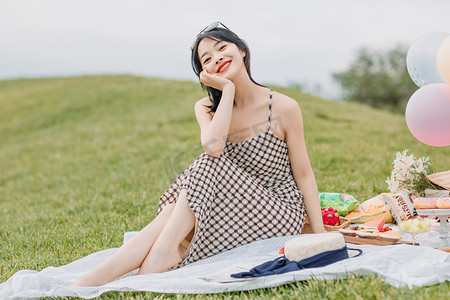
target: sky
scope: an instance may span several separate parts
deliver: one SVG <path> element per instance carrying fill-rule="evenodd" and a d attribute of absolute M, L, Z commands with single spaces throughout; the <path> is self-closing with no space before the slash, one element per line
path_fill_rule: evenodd
<path fill-rule="evenodd" d="M 339 88 L 332 78 L 332 73 L 345 71 L 355 57 L 359 48 L 366 47 L 380 51 L 387 50 L 402 42 L 409 46 L 421 35 L 435 31 L 450 33 L 450 1 L 446 0 L 250 0 L 193 0 L 189 1 L 163 0 L 0 0 L 0 80 L 31 77 L 73 76 L 95 74 L 129 74 L 143 76 L 198 81 L 192 70 L 190 60 L 190 47 L 197 34 L 205 27 L 215 21 L 220 21 L 246 41 L 251 49 L 251 76 L 258 82 L 265 84 L 287 85 L 300 84 L 307 92 L 314 93 L 326 98 L 339 98 Z"/>

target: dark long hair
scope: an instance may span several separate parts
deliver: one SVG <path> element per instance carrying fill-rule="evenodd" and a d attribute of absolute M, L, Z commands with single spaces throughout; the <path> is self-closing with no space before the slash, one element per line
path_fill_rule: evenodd
<path fill-rule="evenodd" d="M 240 50 L 245 52 L 245 55 L 243 59 L 248 74 L 251 81 L 260 86 L 264 86 L 254 81 L 251 75 L 250 68 L 250 50 L 248 46 L 245 41 L 240 38 L 233 32 L 227 29 L 217 27 L 215 29 L 201 33 L 196 39 L 193 48 L 191 52 L 191 61 L 192 67 L 196 75 L 200 78 L 200 74 L 203 69 L 199 58 L 198 57 L 198 47 L 200 42 L 205 38 L 209 38 L 218 41 L 224 41 L 234 43 Z M 215 112 L 219 104 L 222 95 L 222 91 L 216 89 L 211 87 L 206 86 L 200 82 L 203 90 L 207 90 L 209 97 L 213 104 L 205 107 L 210 108 L 210 112 Z"/>

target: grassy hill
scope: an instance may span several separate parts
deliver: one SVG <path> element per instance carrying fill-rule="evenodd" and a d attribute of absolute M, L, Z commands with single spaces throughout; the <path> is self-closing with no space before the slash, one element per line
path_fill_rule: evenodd
<path fill-rule="evenodd" d="M 197 83 L 127 76 L 90 76 L 84 77 L 12 80 L 0 81 L 0 265 L 0 283 L 21 269 L 40 270 L 48 266 L 63 265 L 99 250 L 121 246 L 124 231 L 139 230 L 155 217 L 160 196 L 180 173 L 203 152 L 200 142 L 200 131 L 194 115 L 194 103 L 205 95 Z M 438 172 L 450 169 L 450 147 L 438 148 L 425 145 L 416 140 L 408 130 L 403 116 L 353 103 L 330 102 L 290 89 L 271 86 L 276 90 L 286 94 L 299 102 L 304 118 L 306 142 L 320 192 L 346 192 L 363 201 L 388 190 L 385 180 L 390 174 L 396 151 L 407 149 L 417 156 L 430 156 Z M 449 283 L 414 290 L 402 289 L 396 290 L 374 276 L 332 281 L 311 281 L 251 292 L 222 294 L 219 298 L 238 296 L 244 298 L 302 297 L 327 298 L 385 298 L 384 292 L 396 299 L 401 296 L 427 298 L 443 297 L 450 287 Z M 107 293 L 104 298 L 151 297 L 148 293 Z"/>

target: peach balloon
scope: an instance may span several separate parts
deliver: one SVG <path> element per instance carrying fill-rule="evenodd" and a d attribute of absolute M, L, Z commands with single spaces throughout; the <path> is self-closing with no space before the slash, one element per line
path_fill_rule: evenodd
<path fill-rule="evenodd" d="M 437 64 L 439 72 L 443 80 L 449 85 L 450 85 L 450 36 L 448 36 L 448 37 L 444 39 L 439 48 L 437 55 Z"/>

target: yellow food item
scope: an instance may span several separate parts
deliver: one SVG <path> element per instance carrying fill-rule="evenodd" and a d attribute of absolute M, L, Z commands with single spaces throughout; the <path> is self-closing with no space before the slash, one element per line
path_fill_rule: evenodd
<path fill-rule="evenodd" d="M 393 230 L 389 230 L 391 231 L 383 232 L 379 233 L 379 235 L 384 236 L 390 236 L 397 237 L 401 239 L 402 239 L 402 238 L 401 234 Z"/>
<path fill-rule="evenodd" d="M 417 217 L 417 218 L 408 220 L 400 223 L 398 227 L 401 231 L 405 232 L 414 233 L 420 233 L 427 232 L 429 231 L 431 226 L 431 222 L 429 219 L 421 217 Z"/>
<path fill-rule="evenodd" d="M 382 218 L 384 217 L 385 223 L 393 223 L 393 219 L 390 208 L 385 202 L 383 198 L 383 193 L 365 201 L 360 205 L 353 211 L 346 215 L 346 218 L 350 219 L 352 223 L 360 224 L 368 222 Z"/>

